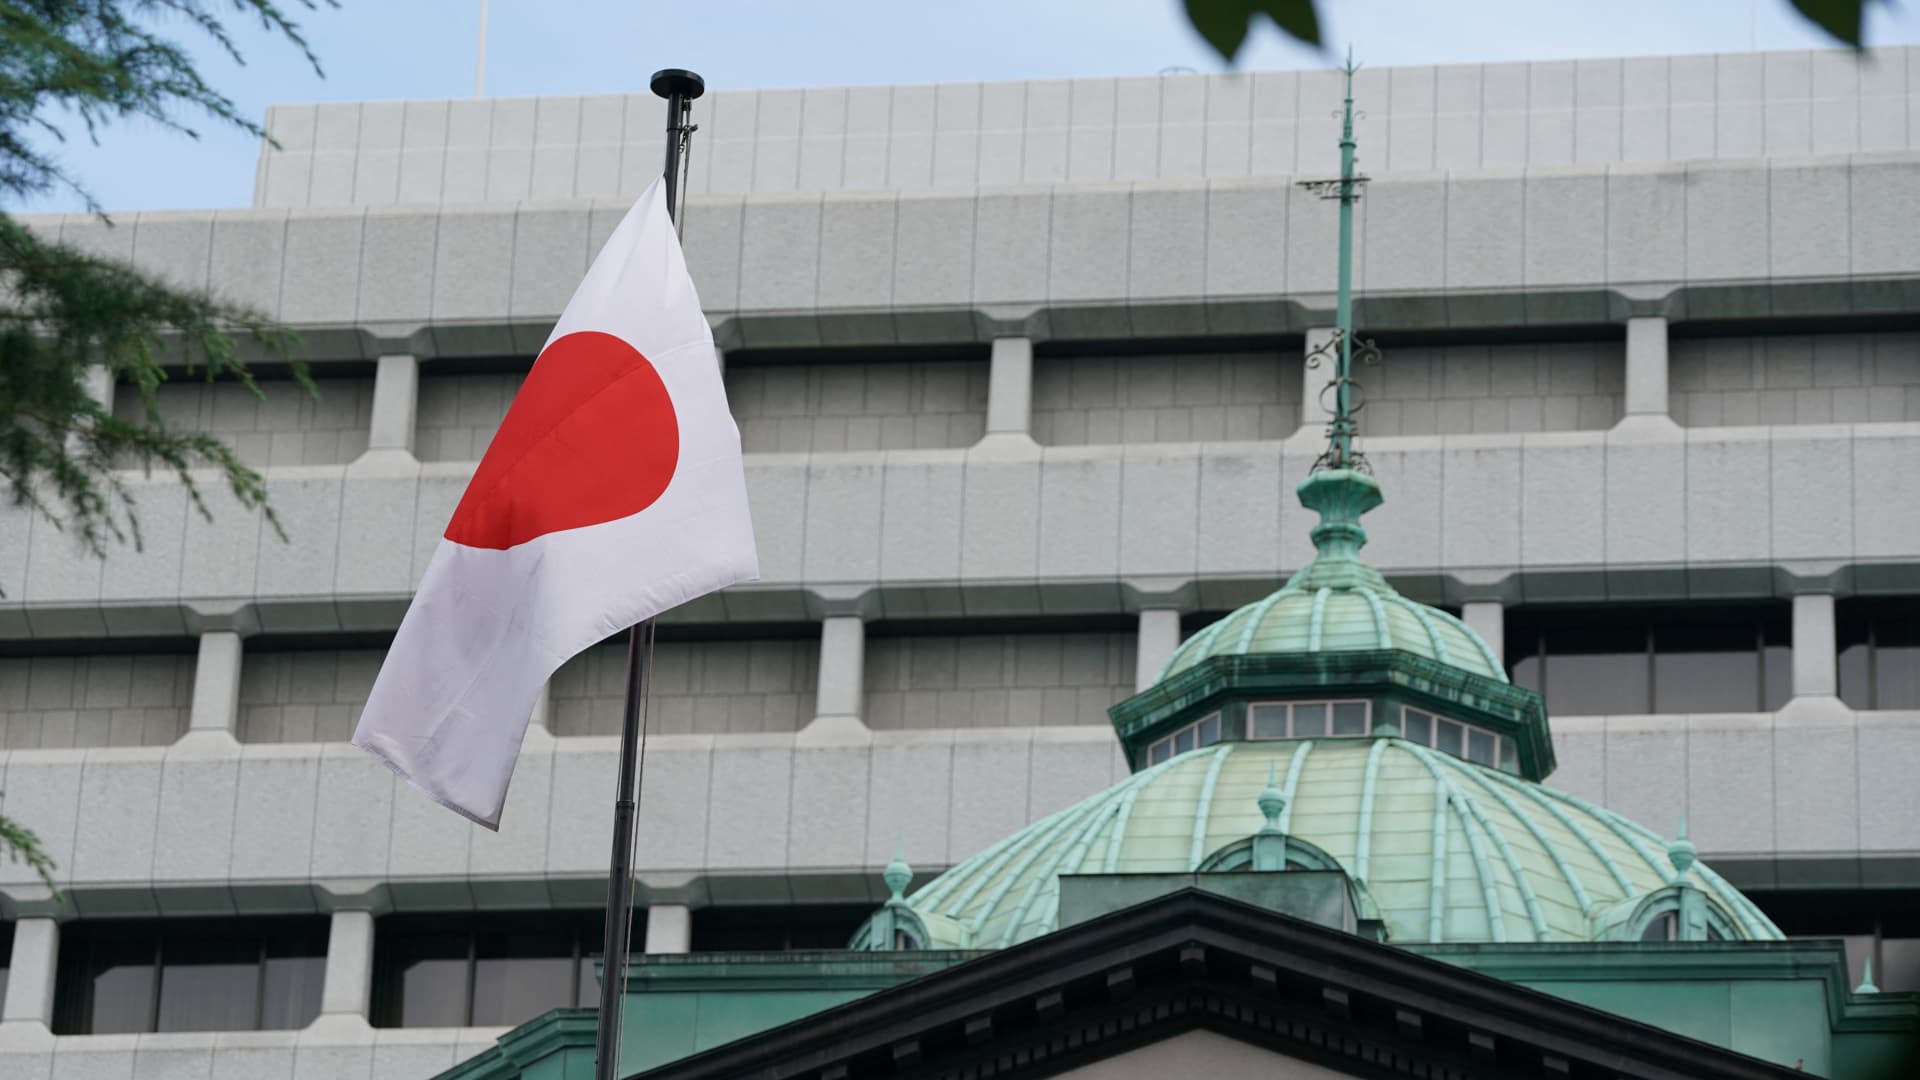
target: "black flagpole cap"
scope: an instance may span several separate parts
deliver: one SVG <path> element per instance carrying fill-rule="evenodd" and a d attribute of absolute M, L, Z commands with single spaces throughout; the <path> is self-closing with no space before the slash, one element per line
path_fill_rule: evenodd
<path fill-rule="evenodd" d="M 650 83 L 652 91 L 658 96 L 664 98 L 678 96 L 691 100 L 701 97 L 704 92 L 705 85 L 702 77 L 691 71 L 683 69 L 663 69 L 653 74 Z"/>

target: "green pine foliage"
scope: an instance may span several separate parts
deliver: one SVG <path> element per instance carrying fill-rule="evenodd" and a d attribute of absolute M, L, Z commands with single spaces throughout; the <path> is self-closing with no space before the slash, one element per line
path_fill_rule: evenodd
<path fill-rule="evenodd" d="M 263 129 L 202 78 L 177 34 L 195 35 L 243 63 L 229 24 L 252 22 L 294 47 L 318 73 L 319 65 L 298 26 L 276 0 L 0 0 L 0 484 L 5 496 L 103 558 L 113 543 L 140 544 L 137 508 L 121 467 L 176 475 L 203 516 L 201 484 L 210 478 L 229 487 L 241 505 L 273 517 L 263 478 L 211 434 L 171 427 L 157 409 L 156 389 L 170 377 L 235 380 L 259 394 L 245 357 L 285 362 L 306 392 L 316 393 L 289 332 L 258 311 L 164 281 L 120 262 L 85 252 L 28 227 L 4 210 L 7 203 L 59 190 L 77 193 L 102 220 L 112 221 L 60 161 L 57 147 L 75 132 L 94 140 L 115 121 L 144 120 L 195 138 L 188 117 L 265 136 Z M 0 815 L 0 847 L 55 888 L 52 863 L 31 831 Z M 136 416 L 104 410 L 87 387 L 103 374 L 140 402 Z M 336 0 L 290 0 L 305 11 Z"/>

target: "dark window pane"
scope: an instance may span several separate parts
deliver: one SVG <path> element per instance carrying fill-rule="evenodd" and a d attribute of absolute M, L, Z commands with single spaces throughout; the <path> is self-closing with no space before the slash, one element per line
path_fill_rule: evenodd
<path fill-rule="evenodd" d="M 597 972 L 597 952 L 582 954 L 577 973 L 576 1003 L 578 1007 L 595 1007 L 599 1004 L 600 984 Z M 597 943 L 602 938 L 595 938 Z"/>
<path fill-rule="evenodd" d="M 171 939 L 163 941 L 157 1032 L 253 1030 L 256 1026 L 260 973 L 260 946 L 257 940 Z"/>
<path fill-rule="evenodd" d="M 569 1006 L 574 978 L 571 936 L 562 934 L 507 934 L 481 936 L 474 969 L 472 1026 L 515 1026 L 551 1009 Z"/>
<path fill-rule="evenodd" d="M 468 988 L 468 935 L 461 935 L 413 936 L 399 946 L 400 957 L 396 966 L 398 1010 L 392 1021 L 397 1027 L 466 1027 Z"/>
<path fill-rule="evenodd" d="M 1511 736 L 1502 736 L 1500 740 L 1500 748 L 1499 767 L 1502 771 L 1517 773 L 1519 764 L 1517 748 L 1515 743 Z"/>
<path fill-rule="evenodd" d="M 263 971 L 260 1028 L 264 1030 L 290 1030 L 305 1027 L 319 1015 L 325 968 L 325 955 L 270 955 Z"/>
<path fill-rule="evenodd" d="M 1432 745 L 1432 719 L 1429 714 L 1407 708 L 1403 713 L 1404 730 L 1403 735 L 1409 741 L 1425 746 Z"/>
<path fill-rule="evenodd" d="M 1367 704 L 1363 702 L 1343 702 L 1333 705 L 1333 735 L 1338 736 L 1363 736 L 1367 734 Z"/>
<path fill-rule="evenodd" d="M 1629 626 L 1605 626 L 1553 629 L 1544 634 L 1546 651 L 1544 674 L 1546 703 L 1550 714 L 1575 715 L 1634 714 L 1649 712 L 1649 696 L 1646 630 L 1637 624 Z"/>
<path fill-rule="evenodd" d="M 1881 942 L 1881 961 L 1884 968 L 1876 971 L 1876 985 L 1886 992 L 1920 992 L 1920 938 L 1887 938 Z"/>
<path fill-rule="evenodd" d="M 1872 708 L 1871 685 L 1869 675 L 1869 646 L 1864 641 L 1843 648 L 1838 657 L 1839 694 L 1845 704 L 1854 709 L 1864 710 Z"/>
<path fill-rule="evenodd" d="M 1661 713 L 1749 712 L 1759 709 L 1759 653 L 1750 643 L 1744 651 L 1656 652 L 1654 660 L 1654 710 Z"/>
<path fill-rule="evenodd" d="M 1495 738 L 1489 733 L 1468 728 L 1466 757 L 1469 761 L 1490 766 L 1495 763 Z"/>
<path fill-rule="evenodd" d="M 1199 745 L 1203 746 L 1215 744 L 1219 741 L 1219 733 L 1220 723 L 1219 716 L 1215 714 L 1207 717 L 1200 721 L 1198 727 L 1199 733 L 1198 737 Z"/>
<path fill-rule="evenodd" d="M 1515 661 L 1509 668 L 1510 681 L 1515 685 L 1538 692 L 1541 691 L 1540 676 L 1541 666 L 1538 656 L 1529 655 Z"/>
<path fill-rule="evenodd" d="M 1656 621 L 1652 636 L 1655 656 L 1654 706 L 1660 712 L 1710 711 L 1751 711 L 1760 707 L 1759 626 L 1751 617 L 1734 616 L 1703 623 Z"/>
<path fill-rule="evenodd" d="M 1174 749 L 1176 754 L 1185 753 L 1195 748 L 1195 730 L 1191 727 L 1187 727 L 1175 733 L 1174 740 Z"/>
<path fill-rule="evenodd" d="M 1287 705 L 1256 705 L 1251 708 L 1251 719 L 1252 739 L 1284 739 L 1288 736 L 1287 725 Z"/>
<path fill-rule="evenodd" d="M 1920 709 L 1920 644 L 1889 644 L 1883 639 L 1877 643 L 1874 659 L 1874 709 Z"/>
<path fill-rule="evenodd" d="M 1669 912 L 1658 916 L 1651 920 L 1643 930 L 1640 941 L 1670 941 L 1676 939 L 1677 919 L 1675 913 Z"/>
<path fill-rule="evenodd" d="M 1437 749 L 1455 756 L 1462 756 L 1462 729 L 1459 724 L 1442 719 L 1435 718 L 1435 740 L 1433 745 Z"/>
<path fill-rule="evenodd" d="M 872 915 L 872 905 L 795 905 L 733 908 L 707 908 L 694 911 L 691 930 L 692 951 L 779 951 L 799 949 L 844 949 L 856 930 Z"/>
<path fill-rule="evenodd" d="M 1770 644 L 1765 647 L 1763 657 L 1763 711 L 1773 712 L 1782 708 L 1792 696 L 1792 663 L 1790 646 Z"/>
<path fill-rule="evenodd" d="M 154 946 L 151 939 L 93 942 L 89 951 L 86 977 L 91 1006 L 89 1023 L 76 1033 L 106 1034 L 147 1032 L 151 1030 L 154 981 Z"/>
<path fill-rule="evenodd" d="M 1327 732 L 1327 706 L 1323 704 L 1296 704 L 1293 708 L 1293 721 L 1292 734 L 1297 738 L 1323 737 Z"/>
<path fill-rule="evenodd" d="M 1150 745 L 1148 752 L 1148 765 L 1154 765 L 1169 759 L 1171 755 L 1171 745 L 1168 740 L 1162 739 Z"/>

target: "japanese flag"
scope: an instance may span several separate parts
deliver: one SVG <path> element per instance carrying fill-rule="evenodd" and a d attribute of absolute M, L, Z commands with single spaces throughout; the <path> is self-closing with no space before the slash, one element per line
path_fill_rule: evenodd
<path fill-rule="evenodd" d="M 562 314 L 457 506 L 380 670 L 352 740 L 430 798 L 488 828 L 496 829 L 521 741 L 542 686 L 563 663 L 583 650 L 653 615 L 758 574 L 737 429 L 729 412 L 710 334 L 656 180 L 615 229 Z"/>

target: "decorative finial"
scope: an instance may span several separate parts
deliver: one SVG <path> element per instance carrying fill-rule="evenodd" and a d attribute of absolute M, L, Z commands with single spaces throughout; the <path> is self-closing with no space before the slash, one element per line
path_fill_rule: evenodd
<path fill-rule="evenodd" d="M 1286 801 L 1284 794 L 1277 785 L 1275 766 L 1271 761 L 1267 785 L 1257 796 L 1257 804 L 1265 820 L 1262 832 L 1275 834 L 1280 833 L 1279 819 L 1285 809 Z"/>
<path fill-rule="evenodd" d="M 882 877 L 891 894 L 889 903 L 897 903 L 903 900 L 904 891 L 913 879 L 913 869 L 902 859 L 901 845 L 897 842 L 894 858 L 884 869 Z"/>
<path fill-rule="evenodd" d="M 1301 502 L 1322 517 L 1311 533 L 1319 557 L 1288 585 L 1300 587 L 1385 587 L 1378 575 L 1358 562 L 1358 552 L 1367 539 L 1359 518 L 1383 501 L 1366 459 L 1353 445 L 1358 434 L 1356 388 L 1352 370 L 1357 352 L 1362 363 L 1377 363 L 1378 351 L 1370 341 L 1355 341 L 1352 280 L 1354 207 L 1368 178 L 1356 172 L 1356 142 L 1354 134 L 1353 79 L 1360 66 L 1352 60 L 1351 47 L 1344 67 L 1345 85 L 1340 146 L 1341 168 L 1339 180 L 1312 180 L 1302 185 L 1322 197 L 1339 201 L 1336 325 L 1331 336 L 1307 355 L 1309 368 L 1331 363 L 1334 371 L 1325 391 L 1329 398 L 1328 446 L 1316 461 L 1308 478 L 1296 489 Z"/>
<path fill-rule="evenodd" d="M 1352 366 L 1355 348 L 1352 306 L 1353 207 L 1367 178 L 1355 172 L 1357 142 L 1354 137 L 1353 78 L 1360 66 L 1353 61 L 1351 45 L 1343 71 L 1345 79 L 1341 141 L 1341 175 L 1337 182 L 1314 180 L 1304 184 L 1323 198 L 1337 199 L 1340 203 L 1335 332 L 1331 338 L 1307 358 L 1311 367 L 1328 358 L 1334 362 L 1334 376 L 1329 385 L 1333 398 L 1327 448 L 1315 465 L 1315 469 L 1367 469 L 1365 459 L 1352 447 L 1357 431 L 1355 416 L 1359 408 L 1353 396 Z M 1378 354 L 1371 342 L 1360 342 L 1362 361 L 1375 362 Z"/>
<path fill-rule="evenodd" d="M 1697 860 L 1697 851 L 1694 844 L 1687 837 L 1686 822 L 1683 814 L 1680 822 L 1678 835 L 1668 846 L 1668 856 L 1678 875 L 1684 876 Z"/>
<path fill-rule="evenodd" d="M 1865 957 L 1863 977 L 1861 982 L 1853 991 L 1858 994 L 1877 994 L 1882 991 L 1873 983 L 1872 970 L 1872 957 Z"/>

